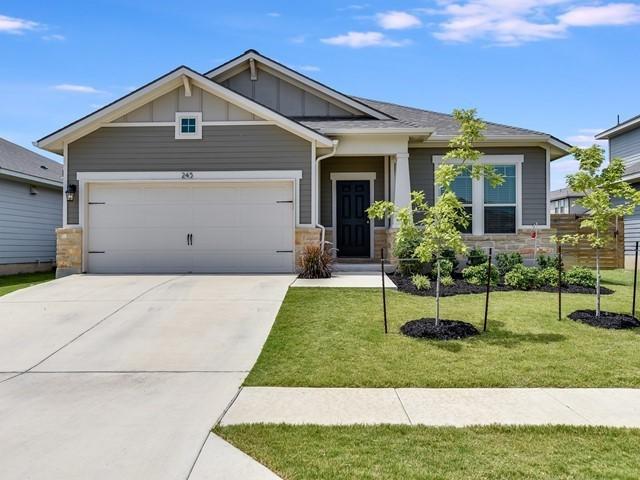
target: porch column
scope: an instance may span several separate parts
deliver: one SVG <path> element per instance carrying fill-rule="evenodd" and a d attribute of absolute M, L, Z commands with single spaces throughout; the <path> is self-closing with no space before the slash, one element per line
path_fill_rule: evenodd
<path fill-rule="evenodd" d="M 405 207 L 410 206 L 411 196 L 411 192 L 409 166 L 409 153 L 396 153 L 396 162 L 394 188 L 395 197 L 394 200 L 395 205 L 399 207 Z M 394 216 L 392 227 L 398 227 L 396 218 Z"/>

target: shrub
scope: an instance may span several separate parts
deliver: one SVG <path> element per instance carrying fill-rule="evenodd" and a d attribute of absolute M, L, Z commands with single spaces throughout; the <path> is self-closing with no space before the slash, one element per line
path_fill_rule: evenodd
<path fill-rule="evenodd" d="M 454 266 L 447 258 L 442 258 L 438 261 L 433 263 L 431 272 L 431 276 L 434 281 L 437 277 L 437 269 L 438 263 L 440 266 L 440 271 L 441 277 L 451 276 L 453 271 Z"/>
<path fill-rule="evenodd" d="M 419 238 L 406 238 L 402 237 L 397 240 L 394 246 L 393 251 L 394 256 L 399 259 L 398 262 L 398 267 L 401 273 L 405 275 L 410 275 L 421 272 L 424 268 L 424 264 L 416 257 L 415 252 L 416 247 L 419 245 Z"/>
<path fill-rule="evenodd" d="M 476 266 L 484 264 L 488 261 L 488 256 L 484 252 L 484 251 L 478 248 L 474 248 L 469 251 L 467 261 L 468 266 Z"/>
<path fill-rule="evenodd" d="M 484 264 L 466 267 L 462 272 L 463 277 L 469 284 L 476 285 L 485 285 L 487 281 L 487 272 L 488 266 L 486 261 Z M 499 275 L 497 269 L 492 265 L 491 272 L 491 285 L 497 285 L 499 279 Z"/>
<path fill-rule="evenodd" d="M 457 259 L 456 255 L 454 251 L 450 249 L 447 249 L 442 252 L 441 258 L 445 258 L 445 259 L 449 260 L 452 265 L 452 271 L 456 271 L 457 268 L 459 263 Z"/>
<path fill-rule="evenodd" d="M 591 288 L 595 288 L 596 284 L 596 278 L 594 273 L 591 269 L 584 267 L 575 266 L 565 273 L 565 282 L 570 285 L 574 285 Z"/>
<path fill-rule="evenodd" d="M 534 267 L 527 267 L 521 264 L 515 266 L 512 270 L 505 275 L 504 280 L 506 285 L 519 290 L 528 290 L 537 287 L 539 284 L 539 269 Z"/>
<path fill-rule="evenodd" d="M 446 287 L 450 287 L 455 285 L 455 280 L 450 276 L 444 276 L 446 277 L 441 277 L 440 284 Z"/>
<path fill-rule="evenodd" d="M 556 256 L 542 254 L 537 257 L 536 261 L 539 268 L 542 269 L 553 268 L 558 269 L 558 257 Z"/>
<path fill-rule="evenodd" d="M 306 245 L 303 250 L 298 260 L 298 264 L 300 268 L 301 272 L 299 276 L 302 278 L 314 279 L 325 278 L 330 278 L 332 273 L 332 268 L 334 259 L 330 251 L 322 248 L 318 245 Z"/>
<path fill-rule="evenodd" d="M 552 267 L 548 267 L 543 269 L 539 269 L 538 274 L 538 282 L 539 286 L 544 286 L 557 287 L 558 283 L 558 270 Z"/>
<path fill-rule="evenodd" d="M 420 274 L 415 274 L 411 276 L 411 281 L 414 286 L 415 286 L 417 290 L 427 290 L 431 287 L 431 283 L 428 277 L 424 275 Z"/>
<path fill-rule="evenodd" d="M 505 275 L 512 270 L 515 266 L 523 263 L 520 253 L 516 252 L 510 253 L 500 253 L 496 255 L 496 266 L 501 277 Z"/>

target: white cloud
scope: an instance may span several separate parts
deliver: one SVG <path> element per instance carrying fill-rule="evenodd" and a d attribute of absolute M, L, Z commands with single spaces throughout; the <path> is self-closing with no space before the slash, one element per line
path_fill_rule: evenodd
<path fill-rule="evenodd" d="M 292 43 L 297 44 L 301 44 L 305 42 L 306 40 L 306 35 L 299 35 L 289 38 L 289 41 Z"/>
<path fill-rule="evenodd" d="M 358 10 L 362 10 L 367 8 L 371 5 L 367 4 L 351 4 L 344 7 L 338 9 L 339 11 Z"/>
<path fill-rule="evenodd" d="M 302 65 L 298 67 L 297 66 L 297 70 L 309 72 L 316 72 L 321 70 L 320 67 L 313 65 Z"/>
<path fill-rule="evenodd" d="M 15 34 L 22 34 L 27 31 L 31 31 L 41 26 L 39 23 L 32 21 L 19 18 L 12 17 L 0 15 L 0 32 L 4 33 Z"/>
<path fill-rule="evenodd" d="M 640 22 L 640 5 L 629 3 L 613 3 L 605 5 L 577 7 L 558 17 L 561 23 L 566 25 L 582 27 L 597 26 L 626 25 Z"/>
<path fill-rule="evenodd" d="M 457 43 L 478 40 L 486 40 L 498 45 L 513 46 L 528 42 L 565 37 L 571 27 L 585 27 L 623 25 L 640 23 L 640 6 L 629 3 L 613 3 L 590 6 L 577 5 L 571 0 L 439 0 L 440 10 L 426 9 L 419 10 L 423 14 L 433 16 L 444 16 L 433 35 L 440 40 Z"/>
<path fill-rule="evenodd" d="M 50 35 L 46 35 L 42 36 L 42 39 L 46 41 L 62 41 L 66 40 L 65 36 L 58 34 L 52 34 Z"/>
<path fill-rule="evenodd" d="M 275 17 L 279 17 L 282 15 L 278 12 L 271 12 L 267 13 L 267 16 L 277 18 Z"/>
<path fill-rule="evenodd" d="M 378 23 L 383 29 L 406 29 L 420 27 L 422 24 L 421 20 L 417 17 L 408 13 L 401 11 L 388 11 L 376 15 Z"/>
<path fill-rule="evenodd" d="M 605 147 L 608 142 L 605 140 L 596 140 L 595 137 L 596 134 L 603 131 L 604 129 L 587 128 L 583 129 L 580 129 L 576 135 L 569 136 L 566 140 L 570 143 L 576 146 L 584 148 L 589 147 L 595 144 Z"/>
<path fill-rule="evenodd" d="M 104 93 L 104 92 L 95 88 L 90 86 L 71 84 L 61 84 L 53 86 L 53 89 L 60 91 L 77 93 L 90 94 Z"/>
<path fill-rule="evenodd" d="M 345 34 L 321 39 L 322 42 L 330 45 L 345 46 L 352 48 L 359 48 L 375 46 L 398 47 L 404 46 L 410 43 L 408 40 L 397 41 L 386 37 L 383 33 L 377 32 L 356 32 L 352 31 Z"/>

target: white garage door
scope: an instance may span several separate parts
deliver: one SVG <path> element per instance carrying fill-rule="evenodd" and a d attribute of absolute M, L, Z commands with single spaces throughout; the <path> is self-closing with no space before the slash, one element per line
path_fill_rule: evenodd
<path fill-rule="evenodd" d="M 293 271 L 294 223 L 293 182 L 221 183 L 150 183 L 90 184 L 88 202 L 87 271 L 94 273 L 171 273 L 182 272 L 205 273 L 228 272 L 289 272 Z"/>

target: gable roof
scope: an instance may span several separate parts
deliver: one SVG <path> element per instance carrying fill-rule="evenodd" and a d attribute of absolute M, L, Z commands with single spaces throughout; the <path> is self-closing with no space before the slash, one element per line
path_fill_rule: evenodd
<path fill-rule="evenodd" d="M 59 163 L 6 140 L 0 137 L 0 175 L 18 178 L 18 179 L 29 180 L 52 185 L 62 186 L 63 166 Z"/>
<path fill-rule="evenodd" d="M 621 123 L 602 132 L 595 135 L 595 139 L 599 140 L 608 139 L 615 137 L 619 135 L 635 128 L 640 127 L 640 115 L 637 115 Z"/>
<path fill-rule="evenodd" d="M 74 122 L 38 140 L 35 145 L 41 148 L 57 153 L 62 152 L 64 142 L 72 141 L 96 130 L 105 123 L 111 122 L 121 116 L 178 87 L 182 84 L 185 77 L 189 79 L 205 91 L 239 106 L 260 117 L 273 122 L 284 129 L 304 138 L 318 142 L 322 146 L 332 146 L 332 141 L 310 128 L 269 108 L 223 86 L 185 66 L 180 66 L 164 75 L 113 102 Z"/>
<path fill-rule="evenodd" d="M 584 197 L 584 193 L 574 191 L 568 188 L 563 188 L 555 190 L 550 192 L 550 196 L 549 200 L 552 201 L 567 198 L 577 198 Z"/>
<path fill-rule="evenodd" d="M 331 98 L 356 110 L 362 114 L 380 120 L 386 120 L 393 119 L 393 116 L 381 111 L 370 105 L 361 101 L 357 98 L 342 93 L 328 86 L 292 69 L 270 58 L 263 55 L 255 50 L 251 49 L 238 56 L 207 72 L 204 75 L 214 80 L 219 81 L 224 75 L 239 69 L 245 69 L 251 59 L 266 66 L 286 77 L 302 84 L 311 89 L 321 93 Z"/>

